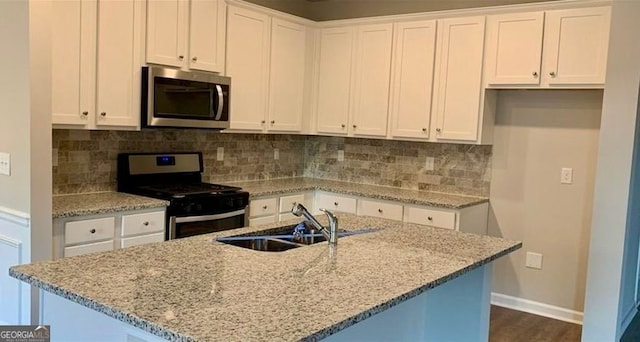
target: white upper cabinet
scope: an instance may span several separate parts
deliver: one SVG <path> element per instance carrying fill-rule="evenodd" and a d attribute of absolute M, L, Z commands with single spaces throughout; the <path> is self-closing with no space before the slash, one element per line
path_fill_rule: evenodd
<path fill-rule="evenodd" d="M 431 113 L 433 73 L 435 53 L 436 23 L 435 19 L 426 21 L 395 23 L 394 30 L 395 49 L 393 59 L 393 66 L 391 86 L 390 107 L 391 136 L 404 138 L 429 139 L 429 133 Z"/>
<path fill-rule="evenodd" d="M 353 106 L 349 129 L 354 136 L 386 136 L 387 132 L 389 87 L 391 58 L 392 36 L 392 24 L 376 24 L 372 25 L 359 26 L 357 32 L 356 62 L 354 64 Z"/>
<path fill-rule="evenodd" d="M 305 61 L 306 39 L 307 32 L 305 26 L 276 18 L 273 18 L 271 32 L 271 53 L 268 120 L 268 130 L 281 131 L 300 131 L 302 127 L 303 103 L 305 83 L 305 73 L 306 65 Z"/>
<path fill-rule="evenodd" d="M 488 85 L 509 84 L 537 85 L 540 83 L 543 29 L 544 25 L 544 12 L 531 12 L 503 15 L 489 16 L 487 20 L 487 44 L 485 72 Z"/>
<path fill-rule="evenodd" d="M 438 27 L 434 83 L 434 112 L 436 119 L 434 130 L 436 141 L 446 140 L 474 142 L 478 140 L 479 122 L 482 113 L 480 109 L 482 89 L 482 75 L 485 22 L 485 16 L 439 20 Z"/>
<path fill-rule="evenodd" d="M 317 94 L 317 109 L 316 113 L 317 123 L 316 129 L 318 133 L 339 134 L 348 134 L 347 128 L 349 113 L 351 89 L 351 76 L 354 33 L 354 27 L 342 27 L 338 28 L 330 28 L 321 30 L 320 37 L 320 51 L 318 71 Z"/>
<path fill-rule="evenodd" d="M 115 1 L 74 1 L 52 1 L 52 123 L 58 125 L 72 125 L 77 128 L 138 128 L 140 123 L 140 101 L 141 67 L 143 63 L 144 22 L 145 2 L 137 0 Z"/>
<path fill-rule="evenodd" d="M 550 11 L 546 12 L 545 35 L 543 54 L 543 83 L 550 86 L 573 85 L 603 85 L 605 80 L 607 54 L 610 23 L 610 7 Z"/>
<path fill-rule="evenodd" d="M 159 1 L 149 0 L 148 4 L 147 45 L 147 62 L 152 63 L 184 68 L 215 72 L 220 72 L 224 71 L 225 23 L 225 0 L 167 0 Z"/>
<path fill-rule="evenodd" d="M 502 86 L 531 88 L 546 87 L 600 87 L 604 84 L 608 43 L 610 16 L 610 7 L 587 8 L 510 14 L 489 16 L 488 20 L 485 70 L 487 86 L 498 87 Z"/>
<path fill-rule="evenodd" d="M 227 41 L 227 52 L 226 75 L 232 78 L 231 88 L 232 96 L 230 108 L 230 129 L 262 131 L 266 124 L 265 114 L 267 110 L 267 87 L 269 83 L 269 62 L 271 19 L 268 15 L 233 6 L 228 6 Z"/>

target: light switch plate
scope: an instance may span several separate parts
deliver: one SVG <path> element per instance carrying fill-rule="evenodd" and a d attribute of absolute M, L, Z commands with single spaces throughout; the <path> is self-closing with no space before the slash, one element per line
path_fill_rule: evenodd
<path fill-rule="evenodd" d="M 3 175 L 10 176 L 11 165 L 10 164 L 10 154 L 8 153 L 0 152 L 0 174 Z"/>
<path fill-rule="evenodd" d="M 216 160 L 219 161 L 223 161 L 224 159 L 224 148 L 222 147 L 218 147 L 217 149 L 217 153 Z"/>
<path fill-rule="evenodd" d="M 526 257 L 526 267 L 536 269 L 542 269 L 542 258 L 543 258 L 542 254 L 530 252 L 527 252 Z"/>
<path fill-rule="evenodd" d="M 278 148 L 274 148 L 274 160 L 279 160 L 279 150 Z"/>
<path fill-rule="evenodd" d="M 430 171 L 434 170 L 434 157 L 426 157 L 425 168 L 425 170 Z"/>
<path fill-rule="evenodd" d="M 572 168 L 562 168 L 561 171 L 561 176 L 560 183 L 563 184 L 572 184 Z"/>
<path fill-rule="evenodd" d="M 344 150 L 338 150 L 337 153 L 337 160 L 340 161 L 344 161 Z"/>

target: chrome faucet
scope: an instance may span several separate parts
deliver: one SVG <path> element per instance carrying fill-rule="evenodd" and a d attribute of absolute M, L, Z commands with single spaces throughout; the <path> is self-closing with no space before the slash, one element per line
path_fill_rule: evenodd
<path fill-rule="evenodd" d="M 293 206 L 291 213 L 298 217 L 302 216 L 303 217 L 322 233 L 324 237 L 328 240 L 329 244 L 334 246 L 337 245 L 338 233 L 337 234 L 338 221 L 337 217 L 331 212 L 325 209 L 321 208 L 319 210 L 325 213 L 328 218 L 329 222 L 329 227 L 328 231 L 327 228 L 322 226 L 309 212 L 302 204 L 298 203 Z"/>

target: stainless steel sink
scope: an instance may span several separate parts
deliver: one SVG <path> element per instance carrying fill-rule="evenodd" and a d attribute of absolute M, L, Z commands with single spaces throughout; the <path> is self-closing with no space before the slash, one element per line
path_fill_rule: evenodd
<path fill-rule="evenodd" d="M 326 241 L 325 237 L 320 233 L 311 228 L 303 222 L 297 225 L 292 225 L 256 232 L 226 237 L 222 237 L 215 239 L 217 241 L 240 247 L 259 251 L 274 252 L 280 252 L 295 248 Z M 378 229 L 369 229 L 367 230 L 350 231 L 338 230 L 338 236 L 341 237 L 370 232 Z"/>

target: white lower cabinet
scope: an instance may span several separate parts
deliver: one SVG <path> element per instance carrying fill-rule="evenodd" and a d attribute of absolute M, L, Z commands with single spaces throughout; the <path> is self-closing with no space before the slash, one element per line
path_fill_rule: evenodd
<path fill-rule="evenodd" d="M 404 217 L 404 222 L 413 223 L 426 225 L 443 228 L 452 229 L 456 229 L 456 216 L 455 212 L 443 211 L 420 207 L 407 206 Z"/>
<path fill-rule="evenodd" d="M 297 217 L 290 213 L 295 204 L 299 203 L 311 210 L 313 202 L 313 192 L 301 192 L 303 193 L 285 194 L 281 196 L 275 196 L 252 199 L 250 200 L 249 209 L 249 225 L 252 226 L 267 224 L 294 219 Z"/>
<path fill-rule="evenodd" d="M 276 222 L 277 204 L 277 197 L 270 197 L 268 198 L 260 198 L 251 200 L 249 204 L 249 222 L 250 226 L 256 225 L 267 224 Z"/>
<path fill-rule="evenodd" d="M 360 199 L 358 202 L 358 208 L 357 212 L 359 216 L 370 216 L 399 221 L 402 221 L 403 217 L 403 206 L 400 204 L 367 199 Z"/>
<path fill-rule="evenodd" d="M 326 209 L 332 211 L 343 212 L 347 213 L 356 214 L 356 198 L 351 196 L 343 195 L 338 195 L 333 193 L 321 192 L 317 192 L 315 198 L 315 212 L 319 214 L 319 209 Z"/>
<path fill-rule="evenodd" d="M 71 217 L 53 220 L 53 229 L 54 259 L 91 253 L 108 251 L 142 244 L 164 241 L 165 221 L 165 209 L 120 212 L 102 215 Z"/>
<path fill-rule="evenodd" d="M 455 230 L 468 233 L 473 233 L 483 235 L 487 235 L 488 203 L 479 204 L 459 209 L 445 209 L 429 207 L 408 205 L 404 207 L 404 213 L 403 220 L 404 222 L 424 225 Z"/>

